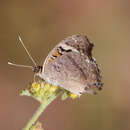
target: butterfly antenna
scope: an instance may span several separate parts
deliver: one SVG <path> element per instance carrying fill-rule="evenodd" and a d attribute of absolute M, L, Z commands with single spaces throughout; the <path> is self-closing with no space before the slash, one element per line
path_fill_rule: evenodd
<path fill-rule="evenodd" d="M 13 66 L 20 67 L 28 68 L 33 69 L 33 66 L 23 65 L 17 64 L 11 63 L 13 62 L 8 62 L 8 64 Z"/>
<path fill-rule="evenodd" d="M 20 36 L 18 34 L 18 38 L 20 42 L 24 48 L 27 54 L 35 66 L 37 66 L 36 62 L 34 60 L 29 52 L 25 46 Z"/>

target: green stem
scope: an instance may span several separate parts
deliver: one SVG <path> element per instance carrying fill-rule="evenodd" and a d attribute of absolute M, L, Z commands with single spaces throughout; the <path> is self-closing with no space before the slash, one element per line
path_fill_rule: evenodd
<path fill-rule="evenodd" d="M 39 117 L 42 113 L 53 100 L 57 98 L 56 97 L 60 94 L 61 91 L 57 92 L 59 93 L 53 95 L 47 100 L 42 103 L 41 104 L 41 105 L 35 113 L 31 119 L 28 123 L 23 130 L 31 130 L 32 127 L 36 122 Z"/>

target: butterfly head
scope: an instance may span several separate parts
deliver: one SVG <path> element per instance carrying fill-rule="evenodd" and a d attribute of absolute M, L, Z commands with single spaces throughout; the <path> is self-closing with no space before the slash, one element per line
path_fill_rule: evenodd
<path fill-rule="evenodd" d="M 37 66 L 33 67 L 33 72 L 37 74 L 37 73 L 41 73 L 42 72 L 42 68 L 44 67 L 41 66 Z"/>

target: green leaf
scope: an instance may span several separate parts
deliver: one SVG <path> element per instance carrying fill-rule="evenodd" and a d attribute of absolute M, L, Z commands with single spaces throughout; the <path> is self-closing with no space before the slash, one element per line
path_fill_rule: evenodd
<path fill-rule="evenodd" d="M 27 90 L 24 90 L 20 91 L 20 96 L 31 96 L 30 92 Z"/>
<path fill-rule="evenodd" d="M 63 101 L 67 99 L 68 97 L 68 96 L 67 92 L 64 92 L 61 97 L 61 101 L 62 99 Z"/>

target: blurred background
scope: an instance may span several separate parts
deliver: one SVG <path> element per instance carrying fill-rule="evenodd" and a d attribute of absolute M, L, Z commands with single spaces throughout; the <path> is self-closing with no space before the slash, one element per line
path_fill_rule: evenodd
<path fill-rule="evenodd" d="M 18 40 L 18 34 L 20 34 L 26 46 L 36 61 L 41 65 L 42 65 L 48 53 L 55 45 L 68 36 L 79 33 L 88 35 L 89 39 L 95 43 L 93 54 L 101 68 L 103 77 L 104 87 L 102 91 L 96 96 L 84 95 L 79 99 L 74 100 L 68 99 L 63 102 L 59 98 L 52 103 L 41 116 L 39 120 L 43 123 L 44 130 L 114 130 L 130 130 L 130 56 L 130 0 L 51 0 L 0 0 L 0 85 L 0 130 L 21 130 L 26 124 L 38 107 L 39 103 L 33 99 L 28 97 L 19 97 L 19 91 L 28 87 L 29 82 L 33 80 L 33 73 L 28 69 L 14 67 L 7 65 L 8 60 L 20 64 L 32 65 L 32 64 Z"/>

